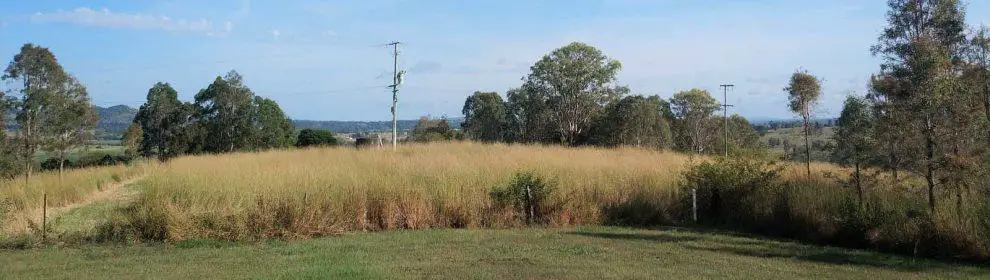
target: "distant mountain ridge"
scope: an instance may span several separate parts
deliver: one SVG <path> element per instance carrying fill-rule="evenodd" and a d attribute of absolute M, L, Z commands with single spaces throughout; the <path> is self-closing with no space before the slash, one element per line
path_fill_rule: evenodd
<path fill-rule="evenodd" d="M 96 134 L 98 139 L 107 140 L 116 140 L 121 139 L 122 135 L 133 121 L 137 113 L 138 109 L 124 105 L 118 105 L 109 107 L 93 106 L 99 117 Z M 390 132 L 392 128 L 392 121 L 325 121 L 303 120 L 291 120 L 297 129 L 327 129 L 335 133 L 363 133 Z M 418 120 L 397 120 L 397 127 L 400 132 L 407 132 L 412 130 L 418 121 Z M 460 118 L 447 118 L 451 126 L 458 129 L 464 118 Z M 9 122 L 13 122 L 13 117 L 9 117 Z"/>

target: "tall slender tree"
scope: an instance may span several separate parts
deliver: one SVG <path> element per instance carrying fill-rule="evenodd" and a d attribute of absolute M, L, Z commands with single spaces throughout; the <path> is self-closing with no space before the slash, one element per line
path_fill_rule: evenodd
<path fill-rule="evenodd" d="M 67 160 L 69 151 L 83 144 L 92 137 L 98 116 L 90 103 L 86 88 L 74 78 L 70 77 L 64 83 L 63 88 L 52 93 L 46 106 L 50 110 L 44 118 L 45 121 L 41 131 L 45 138 L 43 148 L 59 160 L 59 171 L 60 177 L 64 170 L 64 164 Z"/>
<path fill-rule="evenodd" d="M 128 157 L 135 158 L 140 155 L 141 145 L 142 140 L 143 142 L 143 132 L 140 124 L 134 121 L 128 128 L 123 135 L 122 139 L 122 143 L 124 147 L 124 152 Z"/>
<path fill-rule="evenodd" d="M 24 167 L 26 181 L 30 180 L 34 164 L 33 159 L 38 150 L 43 146 L 48 138 L 41 129 L 55 119 L 54 111 L 57 107 L 50 106 L 52 97 L 67 90 L 70 78 L 49 49 L 32 44 L 24 44 L 5 70 L 1 79 L 5 81 L 13 81 L 20 86 L 19 95 L 16 100 L 14 109 L 19 127 L 17 136 L 19 144 L 22 146 L 19 157 Z"/>
<path fill-rule="evenodd" d="M 982 99 L 984 114 L 987 121 L 990 122 L 990 27 L 982 26 L 974 34 L 970 42 L 969 55 L 969 61 L 971 65 L 968 72 L 974 90 Z M 985 129 L 987 134 L 987 141 L 990 141 L 990 129 Z"/>
<path fill-rule="evenodd" d="M 945 159 L 945 146 L 940 145 L 939 137 L 947 134 L 943 129 L 946 118 L 943 113 L 948 111 L 959 89 L 957 74 L 962 61 L 965 42 L 965 14 L 959 0 L 888 0 L 887 26 L 872 49 L 874 54 L 882 59 L 881 70 L 882 79 L 887 85 L 879 88 L 884 90 L 875 92 L 874 100 L 881 102 L 880 106 L 890 111 L 889 115 L 903 118 L 908 127 L 900 127 L 904 131 L 918 131 L 917 136 L 909 136 L 905 139 L 919 139 L 918 143 L 905 142 L 919 148 L 924 159 L 909 167 L 925 175 L 930 210 L 934 212 L 936 208 L 936 182 L 940 181 L 938 172 Z"/>
<path fill-rule="evenodd" d="M 803 120 L 803 124 L 805 143 L 805 156 L 807 176 L 811 177 L 811 170 L 810 166 L 811 158 L 810 131 L 810 119 L 814 108 L 821 94 L 821 83 L 818 78 L 805 71 L 794 72 L 791 78 L 788 86 L 784 89 L 788 94 L 790 110 L 800 116 Z"/>
<path fill-rule="evenodd" d="M 678 92 L 670 100 L 671 111 L 676 118 L 676 130 L 681 138 L 679 142 L 682 150 L 694 153 L 702 153 L 709 152 L 711 147 L 711 141 L 715 137 L 710 119 L 713 113 L 718 110 L 719 104 L 711 95 L 707 90 L 695 89 L 686 91 Z"/>
<path fill-rule="evenodd" d="M 6 135 L 7 121 L 7 113 L 13 102 L 6 97 L 6 93 L 0 90 L 0 118 L 0 144 L 0 178 L 5 179 L 13 178 L 19 174 L 21 169 L 21 164 L 18 159 L 18 155 L 16 150 L 17 146 L 15 142 Z"/>
<path fill-rule="evenodd" d="M 833 151 L 833 156 L 837 162 L 847 165 L 852 165 L 854 169 L 852 178 L 856 189 L 860 208 L 863 208 L 864 198 L 862 183 L 862 167 L 869 162 L 871 158 L 870 152 L 873 148 L 874 122 L 870 106 L 864 98 L 850 96 L 845 100 L 843 108 L 837 122 L 837 129 L 833 137 L 836 147 Z"/>

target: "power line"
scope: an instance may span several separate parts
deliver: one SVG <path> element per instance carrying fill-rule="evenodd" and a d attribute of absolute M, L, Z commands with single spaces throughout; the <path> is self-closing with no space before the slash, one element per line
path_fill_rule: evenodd
<path fill-rule="evenodd" d="M 336 93 L 354 91 L 386 88 L 390 86 L 364 86 L 366 87 L 343 88 L 339 89 L 323 90 L 319 90 L 298 92 L 282 93 L 277 93 L 280 95 L 316 95 Z M 268 93 L 274 93 L 273 91 Z"/>

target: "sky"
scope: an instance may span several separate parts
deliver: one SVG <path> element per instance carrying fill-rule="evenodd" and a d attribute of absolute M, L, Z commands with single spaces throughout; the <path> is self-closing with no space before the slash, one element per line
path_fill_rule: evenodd
<path fill-rule="evenodd" d="M 42 0 L 5 2 L 0 12 L 0 59 L 8 62 L 25 42 L 50 48 L 65 68 L 85 84 L 95 105 L 142 105 L 149 88 L 158 81 L 168 82 L 179 91 L 180 100 L 188 101 L 216 77 L 236 69 L 256 94 L 276 100 L 291 118 L 315 120 L 390 120 L 391 52 L 385 43 L 401 40 L 399 67 L 409 72 L 399 93 L 398 118 L 411 120 L 425 115 L 459 117 L 465 98 L 475 91 L 504 92 L 521 84 L 531 65 L 550 51 L 576 41 L 591 44 L 623 64 L 616 83 L 629 86 L 634 94 L 670 96 L 679 91 L 695 88 L 708 89 L 721 100 L 720 84 L 736 84 L 728 94 L 729 111 L 753 119 L 790 119 L 784 88 L 792 72 L 804 69 L 823 79 L 823 96 L 815 115 L 822 117 L 837 116 L 847 95 L 864 95 L 869 75 L 878 71 L 879 60 L 868 51 L 885 25 L 886 1 L 839 0 L 827 1 L 781 0 L 590 0 L 554 1 L 506 0 L 494 1 L 428 0 L 296 1 L 226 0 L 208 1 L 190 0 L 92 1 Z M 971 0 L 967 5 L 967 20 L 970 25 L 990 24 L 990 0 Z"/>

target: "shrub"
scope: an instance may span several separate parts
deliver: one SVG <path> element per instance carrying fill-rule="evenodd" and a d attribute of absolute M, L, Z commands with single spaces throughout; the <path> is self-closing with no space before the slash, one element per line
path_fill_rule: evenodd
<path fill-rule="evenodd" d="M 298 147 L 321 146 L 329 146 L 336 145 L 337 141 L 332 132 L 328 130 L 318 129 L 302 129 L 299 133 L 296 144 L 294 144 Z"/>
<path fill-rule="evenodd" d="M 544 220 L 545 216 L 544 213 L 549 210 L 548 199 L 555 188 L 552 184 L 538 177 L 531 171 L 525 172 L 517 172 L 510 183 L 506 187 L 493 189 L 490 194 L 497 206 L 502 207 L 512 207 L 524 216 L 526 224 L 531 224 L 535 222 Z"/>
<path fill-rule="evenodd" d="M 761 193 L 772 192 L 780 188 L 779 176 L 783 169 L 770 160 L 754 156 L 736 156 L 732 157 L 719 157 L 712 161 L 706 161 L 689 168 L 683 173 L 684 179 L 684 193 L 690 193 L 690 189 L 696 189 L 698 197 L 698 213 L 700 222 L 712 224 L 720 224 L 741 225 L 748 224 L 772 215 L 773 201 L 766 201 Z"/>
<path fill-rule="evenodd" d="M 60 160 L 57 158 L 52 157 L 54 158 L 49 158 L 44 161 L 40 164 L 41 169 L 44 170 L 58 170 L 60 166 Z M 61 161 L 65 169 L 66 168 L 72 168 L 73 164 L 69 161 L 68 160 L 65 160 Z"/>

